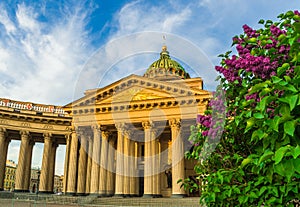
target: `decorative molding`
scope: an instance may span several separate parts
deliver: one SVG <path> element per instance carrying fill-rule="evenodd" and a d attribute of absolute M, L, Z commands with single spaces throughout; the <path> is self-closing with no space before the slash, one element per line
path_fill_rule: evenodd
<path fill-rule="evenodd" d="M 43 133 L 43 136 L 45 140 L 50 139 L 51 139 L 52 135 L 53 134 L 46 132 L 48 133 Z"/>
<path fill-rule="evenodd" d="M 118 131 L 122 132 L 123 133 L 127 128 L 126 124 L 124 123 L 115 123 L 115 125 Z"/>
<path fill-rule="evenodd" d="M 148 129 L 150 129 L 154 127 L 154 125 L 152 121 L 146 121 L 142 122 L 142 124 L 143 128 L 147 130 Z"/>
<path fill-rule="evenodd" d="M 43 128 L 45 129 L 49 129 L 52 130 L 53 129 L 53 125 L 45 124 Z"/>
<path fill-rule="evenodd" d="M 181 120 L 178 118 L 173 118 L 175 119 L 171 119 L 168 121 L 171 128 L 180 128 L 181 124 Z"/>
<path fill-rule="evenodd" d="M 7 125 L 8 125 L 9 122 L 6 120 L 0 120 L 0 124 Z"/>

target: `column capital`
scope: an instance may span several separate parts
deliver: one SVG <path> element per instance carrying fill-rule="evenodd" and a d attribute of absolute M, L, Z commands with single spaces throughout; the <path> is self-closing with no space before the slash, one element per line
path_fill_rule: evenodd
<path fill-rule="evenodd" d="M 106 139 L 110 138 L 109 137 L 112 133 L 109 131 L 101 131 L 102 135 L 102 138 Z"/>
<path fill-rule="evenodd" d="M 181 124 L 181 120 L 179 118 L 176 118 L 168 120 L 169 124 L 171 128 L 178 128 L 182 125 L 179 124 Z"/>
<path fill-rule="evenodd" d="M 65 134 L 66 141 L 68 141 L 70 138 L 71 137 L 71 133 L 67 133 L 69 134 Z"/>
<path fill-rule="evenodd" d="M 151 121 L 143 121 L 142 124 L 143 128 L 146 129 L 150 129 L 154 127 L 154 123 Z"/>
<path fill-rule="evenodd" d="M 132 129 L 128 128 L 127 128 L 124 130 L 124 134 L 129 137 L 132 137 L 133 135 L 134 134 Z"/>
<path fill-rule="evenodd" d="M 60 145 L 59 144 L 55 142 L 51 144 L 53 145 L 52 146 L 56 148 Z"/>
<path fill-rule="evenodd" d="M 44 133 L 43 136 L 45 141 L 48 140 L 46 141 L 51 141 L 52 134 L 50 133 Z"/>
<path fill-rule="evenodd" d="M 35 141 L 34 140 L 30 140 L 30 143 L 29 144 L 33 146 L 35 145 Z"/>
<path fill-rule="evenodd" d="M 6 128 L 0 127 L 0 133 L 5 133 L 6 132 Z"/>
<path fill-rule="evenodd" d="M 101 126 L 97 124 L 93 124 L 95 125 L 91 125 L 91 128 L 94 132 L 97 131 L 99 132 L 101 130 Z"/>
<path fill-rule="evenodd" d="M 116 123 L 115 125 L 118 131 L 124 132 L 127 128 L 126 123 Z"/>
<path fill-rule="evenodd" d="M 30 133 L 31 132 L 24 130 L 22 130 L 19 132 L 21 136 L 25 136 L 29 137 Z"/>
<path fill-rule="evenodd" d="M 155 128 L 156 129 L 152 129 L 151 131 L 153 135 L 155 138 L 155 139 L 158 138 L 159 132 L 159 130 Z"/>

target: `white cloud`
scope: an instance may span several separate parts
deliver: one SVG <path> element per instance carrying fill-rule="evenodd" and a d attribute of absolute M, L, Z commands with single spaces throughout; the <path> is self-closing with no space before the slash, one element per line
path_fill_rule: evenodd
<path fill-rule="evenodd" d="M 5 97 L 13 99 L 51 104 L 67 104 L 72 98 L 72 93 L 77 76 L 87 58 L 94 49 L 89 45 L 92 40 L 88 38 L 88 32 L 86 31 L 87 17 L 90 11 L 89 8 L 81 8 L 82 5 L 76 5 L 72 8 L 63 8 L 64 15 L 61 19 L 58 14 L 55 20 L 56 24 L 47 24 L 38 20 L 38 14 L 35 8 L 22 4 L 18 5 L 15 16 L 17 20 L 16 23 L 9 19 L 7 15 L 2 15 L 1 22 L 8 31 L 14 35 L 0 34 L 6 38 L 0 39 L 0 53 L 4 55 L 0 57 L 0 81 L 0 97 Z"/>
<path fill-rule="evenodd" d="M 0 24 L 1 24 L 6 28 L 4 29 L 8 32 L 6 33 L 9 34 L 15 31 L 16 29 L 12 21 L 10 20 L 6 11 L 3 7 L 3 6 L 0 5 L 0 11 L 1 9 L 0 18 Z"/>
<path fill-rule="evenodd" d="M 118 31 L 112 36 L 118 36 L 132 33 L 136 32 L 149 31 L 172 32 L 176 28 L 182 25 L 190 18 L 191 12 L 188 6 L 183 7 L 178 5 L 173 2 L 173 4 L 167 4 L 169 3 L 155 5 L 151 4 L 145 1 L 136 1 L 131 3 L 126 4 L 115 16 L 115 20 L 112 24 L 116 24 Z"/>

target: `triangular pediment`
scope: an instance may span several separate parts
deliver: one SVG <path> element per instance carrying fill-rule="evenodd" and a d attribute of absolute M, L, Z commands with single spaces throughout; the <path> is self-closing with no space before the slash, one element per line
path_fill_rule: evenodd
<path fill-rule="evenodd" d="M 82 106 L 115 103 L 150 100 L 171 98 L 183 96 L 191 96 L 199 94 L 208 95 L 210 94 L 210 92 L 196 88 L 192 88 L 186 85 L 184 81 L 175 83 L 164 81 L 157 80 L 140 76 L 135 75 L 131 75 L 102 88 L 88 90 L 85 92 L 85 96 L 65 106 L 67 108 Z"/>
<path fill-rule="evenodd" d="M 142 87 L 140 86 L 137 85 L 130 87 L 123 90 L 114 94 L 113 96 L 110 96 L 106 99 L 100 100 L 96 102 L 97 104 L 116 103 L 126 102 L 151 100 L 158 99 L 171 98 L 172 96 L 164 91 L 160 90 L 156 90 L 151 88 Z"/>

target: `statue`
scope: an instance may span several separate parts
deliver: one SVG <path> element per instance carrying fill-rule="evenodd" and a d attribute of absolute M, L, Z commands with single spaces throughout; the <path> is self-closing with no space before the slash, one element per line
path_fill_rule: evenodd
<path fill-rule="evenodd" d="M 172 188 L 172 175 L 171 171 L 167 170 L 169 171 L 165 171 L 165 173 L 167 177 L 167 188 Z"/>

